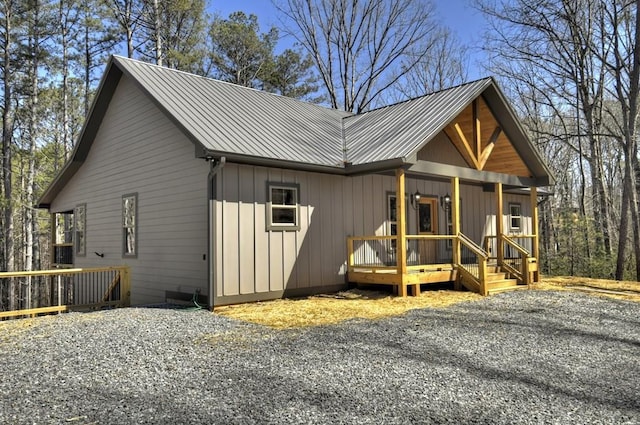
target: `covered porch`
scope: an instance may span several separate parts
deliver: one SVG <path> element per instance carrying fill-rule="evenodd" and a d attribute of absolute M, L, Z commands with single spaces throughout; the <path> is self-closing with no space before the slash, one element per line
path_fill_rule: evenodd
<path fill-rule="evenodd" d="M 529 234 L 507 232 L 504 225 L 504 194 L 503 182 L 499 181 L 491 184 L 494 193 L 495 209 L 493 228 L 495 234 L 485 235 L 482 241 L 475 241 L 464 234 L 461 229 L 460 177 L 450 177 L 450 197 L 441 197 L 440 203 L 446 217 L 446 230 L 439 234 L 419 223 L 418 228 L 419 234 L 407 234 L 407 208 L 415 208 L 419 217 L 422 213 L 419 192 L 407 194 L 405 182 L 406 170 L 400 167 L 396 172 L 396 193 L 405 193 L 409 198 L 411 207 L 400 197 L 395 198 L 396 220 L 394 224 L 395 235 L 353 236 L 347 238 L 347 277 L 349 282 L 359 284 L 380 284 L 393 286 L 400 296 L 418 295 L 422 284 L 453 282 L 456 289 L 466 288 L 482 295 L 524 288 L 539 280 L 538 263 L 538 194 L 535 186 L 529 186 L 531 225 Z M 425 213 L 437 214 L 438 205 L 424 206 Z M 473 219 L 484 220 L 486 217 L 476 216 L 471 208 L 467 213 L 472 215 Z"/>

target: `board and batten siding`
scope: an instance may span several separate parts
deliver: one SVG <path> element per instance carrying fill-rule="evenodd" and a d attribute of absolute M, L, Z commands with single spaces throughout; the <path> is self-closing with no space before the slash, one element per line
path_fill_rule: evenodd
<path fill-rule="evenodd" d="M 216 304 L 221 304 L 297 295 L 344 287 L 347 261 L 346 240 L 347 236 L 388 235 L 387 196 L 395 193 L 396 181 L 394 176 L 380 175 L 367 175 L 351 177 L 233 164 L 227 163 L 218 173 L 216 179 L 216 199 L 213 206 L 214 252 L 213 264 Z M 495 194 L 483 191 L 482 186 L 461 184 L 462 230 L 480 245 L 484 236 L 495 234 Z M 266 227 L 268 183 L 293 183 L 299 185 L 299 215 L 300 229 L 295 231 L 269 231 Z M 406 178 L 407 218 L 407 233 L 417 234 L 417 211 L 411 207 L 409 197 L 418 190 L 423 196 L 441 197 L 451 192 L 451 183 L 443 181 Z M 523 225 L 530 227 L 528 196 L 504 194 L 505 214 L 508 214 L 508 202 L 521 202 Z M 445 214 L 439 206 L 439 233 L 446 233 Z M 504 222 L 506 227 L 509 218 L 505 215 Z"/>
<path fill-rule="evenodd" d="M 386 217 L 385 204 L 385 192 L 394 190 L 395 177 L 376 175 L 352 177 L 233 164 L 226 164 L 216 178 L 217 199 L 214 203 L 214 278 L 218 303 L 269 298 L 343 288 L 346 283 L 346 239 L 348 235 L 383 235 Z M 284 231 L 266 230 L 266 210 L 269 183 L 294 183 L 299 185 L 299 231 Z"/>
<path fill-rule="evenodd" d="M 208 294 L 207 263 L 207 189 L 208 164 L 194 156 L 194 145 L 130 80 L 123 76 L 117 88 L 85 162 L 52 203 L 50 210 L 54 212 L 72 211 L 77 204 L 86 204 L 86 257 L 75 257 L 75 267 L 92 267 L 126 264 L 131 266 L 132 304 L 141 304 L 166 302 L 166 291 L 193 294 L 197 289 L 204 295 Z M 122 195 L 137 193 L 138 254 L 136 258 L 123 258 Z M 103 259 L 94 253 L 104 253 Z"/>

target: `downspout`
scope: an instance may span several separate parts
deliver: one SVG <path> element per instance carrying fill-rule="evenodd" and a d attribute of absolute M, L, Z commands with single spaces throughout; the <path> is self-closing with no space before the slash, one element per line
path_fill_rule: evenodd
<path fill-rule="evenodd" d="M 208 239 L 207 254 L 208 260 L 207 267 L 208 271 L 209 301 L 209 309 L 213 312 L 215 293 L 215 271 L 213 267 L 213 262 L 215 254 L 215 237 L 214 233 L 215 226 L 213 225 L 214 215 L 214 203 L 217 197 L 216 189 L 217 185 L 216 178 L 217 174 L 224 166 L 227 158 L 223 156 L 216 160 L 213 156 L 208 155 L 204 158 L 210 164 L 210 169 L 208 174 L 207 191 L 208 219 Z"/>

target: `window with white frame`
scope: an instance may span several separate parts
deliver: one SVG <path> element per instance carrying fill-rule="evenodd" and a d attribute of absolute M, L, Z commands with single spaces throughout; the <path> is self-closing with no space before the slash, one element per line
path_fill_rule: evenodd
<path fill-rule="evenodd" d="M 521 232 L 522 217 L 521 212 L 521 203 L 509 203 L 510 219 L 510 233 L 517 233 Z"/>
<path fill-rule="evenodd" d="M 397 224 L 396 201 L 396 197 L 395 193 L 388 192 L 387 195 L 387 208 L 388 230 L 388 235 L 397 235 Z"/>
<path fill-rule="evenodd" d="M 123 239 L 123 257 L 137 257 L 137 194 L 127 194 L 122 197 L 122 217 Z"/>
<path fill-rule="evenodd" d="M 284 231 L 300 229 L 299 218 L 299 185 L 295 184 L 279 183 L 268 183 L 268 198 L 266 224 L 267 230 Z"/>
<path fill-rule="evenodd" d="M 81 204 L 76 206 L 74 213 L 75 245 L 75 252 L 76 256 L 86 256 L 86 204 Z"/>
<path fill-rule="evenodd" d="M 396 196 L 395 192 L 387 192 L 387 222 L 388 224 L 387 235 L 397 235 L 397 209 Z M 408 200 L 405 195 L 405 223 L 408 223 L 409 212 L 408 207 Z"/>

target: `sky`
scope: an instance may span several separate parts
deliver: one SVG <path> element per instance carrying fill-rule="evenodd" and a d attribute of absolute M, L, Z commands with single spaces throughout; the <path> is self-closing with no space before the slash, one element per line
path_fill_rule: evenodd
<path fill-rule="evenodd" d="M 469 62 L 468 77 L 470 81 L 485 77 L 486 73 L 478 64 L 483 61 L 484 56 L 477 46 L 486 24 L 484 17 L 477 11 L 470 6 L 470 0 L 433 0 L 438 14 L 444 24 L 459 38 L 461 42 L 469 46 L 471 58 Z M 209 11 L 225 17 L 236 11 L 242 11 L 248 14 L 255 14 L 263 30 L 273 26 L 279 26 L 278 13 L 270 0 L 210 0 Z M 285 44 L 287 40 L 282 40 L 280 44 Z"/>

